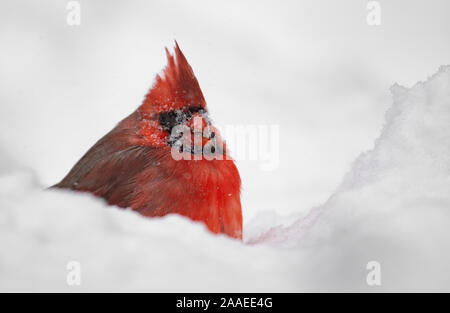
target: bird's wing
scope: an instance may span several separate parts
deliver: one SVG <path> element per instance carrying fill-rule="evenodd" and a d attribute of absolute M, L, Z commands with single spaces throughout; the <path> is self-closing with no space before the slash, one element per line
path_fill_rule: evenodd
<path fill-rule="evenodd" d="M 123 207 L 129 207 L 132 200 L 131 197 L 136 187 L 136 180 L 139 174 L 151 165 L 155 158 L 155 148 L 130 144 L 127 140 L 127 134 L 112 131 L 101 139 L 81 158 L 64 179 L 53 187 L 64 188 L 80 191 L 87 191 L 104 198 L 110 203 Z"/>

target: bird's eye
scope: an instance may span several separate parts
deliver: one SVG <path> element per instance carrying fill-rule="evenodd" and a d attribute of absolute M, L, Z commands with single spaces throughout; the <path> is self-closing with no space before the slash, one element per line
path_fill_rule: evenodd
<path fill-rule="evenodd" d="M 163 129 L 164 129 L 170 132 L 174 126 L 176 126 L 179 122 L 179 114 L 175 111 L 170 111 L 166 112 L 161 112 L 159 115 L 158 120 Z"/>
<path fill-rule="evenodd" d="M 204 109 L 200 106 L 191 106 L 193 107 L 189 107 L 188 111 L 192 114 L 195 113 L 200 112 L 198 113 L 203 113 Z"/>
<path fill-rule="evenodd" d="M 200 105 L 195 107 L 190 107 L 187 111 L 177 110 L 173 110 L 159 113 L 158 118 L 159 123 L 163 129 L 170 133 L 173 127 L 186 121 L 191 119 L 194 113 L 198 113 L 203 114 L 204 110 Z"/>
<path fill-rule="evenodd" d="M 187 111 L 184 113 L 185 119 L 190 120 L 188 119 L 192 118 L 192 113 L 193 112 Z"/>

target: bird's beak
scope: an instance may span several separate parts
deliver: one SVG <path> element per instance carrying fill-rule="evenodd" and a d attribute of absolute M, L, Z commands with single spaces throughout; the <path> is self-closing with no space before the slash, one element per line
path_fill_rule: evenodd
<path fill-rule="evenodd" d="M 187 126 L 191 128 L 191 138 L 193 145 L 194 151 L 203 151 L 204 154 L 206 150 L 210 154 L 223 154 L 223 143 L 221 140 L 217 130 L 211 123 L 208 117 L 204 115 L 196 113 L 190 121 Z M 205 149 L 206 146 L 210 149 Z"/>

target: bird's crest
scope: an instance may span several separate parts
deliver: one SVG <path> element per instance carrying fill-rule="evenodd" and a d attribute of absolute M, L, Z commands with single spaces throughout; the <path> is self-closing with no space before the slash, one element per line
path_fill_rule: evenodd
<path fill-rule="evenodd" d="M 173 110 L 184 109 L 191 107 L 201 108 L 206 109 L 206 103 L 198 82 L 191 67 L 175 41 L 174 54 L 171 54 L 166 47 L 167 65 L 162 74 L 156 76 L 155 82 L 146 97 L 140 108 L 141 112 L 147 114 L 165 112 Z"/>

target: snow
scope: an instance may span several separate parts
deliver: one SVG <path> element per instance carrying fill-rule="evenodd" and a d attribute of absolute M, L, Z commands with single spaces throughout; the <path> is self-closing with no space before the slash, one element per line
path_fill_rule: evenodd
<path fill-rule="evenodd" d="M 198 291 L 224 290 L 233 291 L 246 289 L 263 290 L 273 285 L 283 287 L 288 290 L 289 282 L 287 270 L 266 272 L 267 266 L 274 267 L 280 257 L 265 247 L 246 247 L 242 243 L 220 236 L 213 236 L 200 224 L 195 224 L 179 216 L 170 216 L 159 219 L 146 219 L 132 212 L 106 206 L 102 201 L 87 195 L 76 194 L 71 192 L 42 190 L 29 173 L 23 172 L 2 176 L 0 181 L 1 193 L 0 201 L 1 227 L 0 243 L 2 250 L 0 261 L 0 291 L 69 291 L 73 290 L 94 291 Z M 74 289 L 66 284 L 66 264 L 74 260 L 81 264 L 82 284 Z M 254 277 L 260 277 L 269 285 L 263 286 Z"/>
<path fill-rule="evenodd" d="M 397 85 L 392 88 L 393 102 L 386 114 L 384 126 L 372 149 L 358 157 L 336 190 L 325 203 L 314 208 L 305 216 L 280 217 L 271 211 L 260 214 L 245 224 L 245 243 L 208 233 L 204 226 L 175 215 L 152 220 L 144 218 L 135 213 L 108 206 L 101 200 L 89 195 L 57 190 L 46 190 L 32 170 L 9 167 L 0 172 L 0 291 L 235 291 L 259 291 L 364 290 L 368 291 L 417 290 L 450 290 L 450 278 L 448 274 L 450 231 L 450 66 L 443 66 L 436 74 L 408 89 Z M 375 260 L 381 264 L 382 286 L 366 285 L 366 264 Z M 81 263 L 81 286 L 68 286 L 66 282 L 67 264 L 70 260 Z M 0 157 L 7 160 L 3 152 Z"/>

